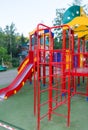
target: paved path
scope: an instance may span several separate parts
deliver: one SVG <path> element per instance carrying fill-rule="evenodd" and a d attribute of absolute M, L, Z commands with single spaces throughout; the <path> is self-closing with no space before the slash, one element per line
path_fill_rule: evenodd
<path fill-rule="evenodd" d="M 15 69 L 11 70 L 9 70 L 0 72 L 0 86 L 3 85 L 10 84 L 16 76 L 17 74 L 17 70 Z"/>

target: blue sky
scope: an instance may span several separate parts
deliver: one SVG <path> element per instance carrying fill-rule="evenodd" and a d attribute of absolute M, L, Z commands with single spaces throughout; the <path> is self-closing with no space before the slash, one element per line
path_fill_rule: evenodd
<path fill-rule="evenodd" d="M 72 3 L 73 0 L 0 0 L 0 27 L 5 28 L 6 25 L 9 25 L 13 22 L 15 25 L 17 29 L 17 32 L 22 33 L 26 36 L 28 36 L 28 33 L 34 29 L 38 23 L 42 23 L 41 22 L 49 26 L 52 26 L 52 22 L 56 15 L 56 9 L 59 8 L 64 8 L 62 7 L 68 8 L 68 4 Z M 83 4 L 87 3 L 87 0 L 82 0 L 86 3 Z"/>

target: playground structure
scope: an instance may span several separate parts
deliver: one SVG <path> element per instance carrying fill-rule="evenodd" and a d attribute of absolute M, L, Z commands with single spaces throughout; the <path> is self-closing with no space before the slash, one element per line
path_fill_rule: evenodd
<path fill-rule="evenodd" d="M 35 116 L 37 112 L 37 130 L 40 130 L 40 123 L 42 119 L 46 117 L 50 120 L 51 120 L 53 114 L 66 118 L 68 127 L 70 124 L 70 103 L 71 97 L 77 94 L 85 96 L 87 101 L 88 101 L 88 50 L 86 49 L 87 41 L 86 43 L 88 33 L 87 31 L 85 32 L 84 28 L 87 28 L 86 24 L 88 23 L 88 19 L 82 8 L 81 7 L 81 10 L 79 6 L 75 6 L 70 8 L 74 9 L 72 8 L 74 8 L 75 14 L 81 14 L 80 9 L 82 12 L 82 20 L 86 18 L 87 22 L 85 25 L 82 21 L 80 23 L 81 16 L 77 16 L 73 22 L 71 18 L 70 23 L 59 26 L 49 27 L 45 25 L 41 24 L 38 25 L 35 31 L 33 31 L 30 35 L 30 50 L 33 49 L 34 51 L 34 59 L 36 56 L 37 65 L 34 61 L 34 69 L 35 70 L 37 66 L 37 74 L 34 70 L 34 112 Z M 62 30 L 62 32 L 60 32 L 62 42 L 62 46 L 59 50 L 58 48 L 57 50 L 53 49 L 54 41 L 54 29 Z M 59 109 L 62 107 L 60 106 L 66 107 L 65 109 L 65 113 L 61 113 Z M 48 49 L 46 46 L 46 39 L 48 39 Z M 71 21 L 74 25 L 70 27 Z M 49 57 L 47 62 L 47 52 Z M 46 95 L 46 99 L 43 99 L 44 95 Z M 70 17 L 66 14 L 65 14 L 67 18 L 69 18 Z M 83 89 L 85 90 L 80 90 L 81 87 L 85 88 Z M 73 11 L 73 15 L 71 11 L 70 13 L 74 16 L 74 12 Z M 45 113 L 42 112 L 42 109 L 44 109 Z"/>
<path fill-rule="evenodd" d="M 74 61 L 73 65 L 74 64 L 76 68 L 74 70 L 73 68 L 72 75 L 73 76 L 75 77 L 73 79 L 74 81 L 77 76 L 78 80 L 76 87 L 77 85 L 80 86 L 80 79 L 83 80 L 83 84 L 84 83 L 84 79 L 86 79 L 86 86 L 84 85 L 82 86 L 85 86 L 86 90 L 86 92 L 85 93 L 81 92 L 78 92 L 74 91 L 78 94 L 81 94 L 87 96 L 87 101 L 88 99 L 88 51 L 87 47 L 88 33 L 87 29 L 88 23 L 88 17 L 82 7 L 76 5 L 74 6 L 73 6 L 67 9 L 67 10 L 64 14 L 63 23 L 66 24 L 71 27 L 74 32 L 75 38 L 74 36 L 73 53 L 72 55 L 74 59 L 73 61 Z"/>
<path fill-rule="evenodd" d="M 37 129 L 40 130 L 40 122 L 44 117 L 48 117 L 49 120 L 51 120 L 51 115 L 54 114 L 65 117 L 67 120 L 67 124 L 69 127 L 70 117 L 70 61 L 66 61 L 66 60 L 65 56 L 67 55 L 70 59 L 70 52 L 65 50 L 70 48 L 70 40 L 72 41 L 73 36 L 71 35 L 71 31 L 69 27 L 69 26 L 66 25 L 53 27 L 49 27 L 45 25 L 41 24 L 40 23 L 37 27 L 37 29 L 34 33 L 30 35 L 30 39 L 31 43 L 30 44 L 30 49 L 34 49 L 34 59 L 36 56 L 37 64 L 34 61 L 34 69 L 35 71 L 37 65 L 37 74 L 34 70 L 34 113 L 36 116 L 36 111 L 37 113 Z M 68 37 L 68 48 L 66 48 L 66 32 L 67 31 L 63 30 L 62 44 L 63 42 L 61 49 L 55 50 L 53 49 L 54 41 L 53 29 L 57 28 L 58 29 L 64 29 L 62 28 L 67 27 L 69 36 Z M 58 108 L 67 103 L 67 112 L 64 116 L 64 114 L 57 113 L 56 111 Z M 57 60 L 57 54 L 59 54 L 61 55 L 59 63 Z M 46 46 L 46 40 L 48 37 L 48 49 Z M 45 113 L 43 113 L 42 114 L 41 109 L 44 109 Z M 47 52 L 49 57 L 47 61 Z M 66 71 L 66 65 L 68 66 L 67 71 L 67 72 Z M 46 95 L 46 97 L 44 100 L 44 95 Z M 34 44 L 32 41 L 35 41 Z M 68 72 L 68 74 L 65 73 L 67 73 Z M 37 80 L 36 78 L 37 76 Z M 42 101 L 41 99 L 42 97 Z M 37 111 L 36 110 L 37 108 Z"/>
<path fill-rule="evenodd" d="M 32 77 L 33 75 L 34 85 L 34 113 L 35 117 L 37 114 L 37 130 L 40 130 L 40 123 L 42 119 L 46 117 L 50 120 L 52 119 L 52 115 L 54 114 L 66 118 L 67 124 L 68 127 L 70 124 L 70 103 L 71 97 L 75 95 L 76 94 L 78 94 L 86 96 L 87 101 L 88 99 L 88 50 L 86 50 L 86 41 L 88 37 L 88 33 L 86 30 L 88 25 L 88 19 L 83 9 L 76 5 L 74 11 L 73 7 L 69 8 L 64 15 L 65 21 L 63 18 L 63 25 L 50 27 L 43 24 L 38 24 L 37 28 L 32 32 L 30 34 L 30 44 L 29 53 L 28 55 L 21 64 L 18 69 L 18 74 L 17 76 L 11 84 L 5 88 L 0 89 L 0 98 L 2 99 L 6 99 L 10 96 L 17 93 L 22 87 L 27 80 L 28 80 L 32 81 Z M 61 36 L 61 42 L 60 40 L 62 46 L 58 49 L 56 50 L 53 48 L 54 44 L 54 29 L 58 29 Z M 85 89 L 85 92 L 81 91 L 78 91 L 78 88 L 81 88 L 82 84 L 82 81 Z M 63 105 L 65 110 L 64 113 L 61 113 L 61 109 Z M 80 9 L 82 12 L 83 16 L 80 16 Z M 85 23 L 81 20 L 86 19 L 87 22 Z M 75 17 L 70 18 L 70 15 Z M 41 110 L 44 109 L 44 111 Z M 77 35 L 76 37 L 74 36 Z M 59 45 L 59 40 L 58 43 Z"/>
<path fill-rule="evenodd" d="M 62 116 L 66 118 L 67 120 L 67 126 L 71 125 L 70 124 L 70 104 L 71 96 L 73 96 L 76 94 L 80 94 L 86 96 L 86 97 L 88 101 L 88 64 L 87 60 L 88 58 L 88 54 L 85 50 L 85 44 L 84 39 L 82 39 L 83 45 L 82 52 L 78 51 L 80 50 L 80 41 L 78 38 L 78 50 L 75 54 L 74 44 L 75 46 L 74 31 L 67 25 L 57 26 L 53 27 L 49 27 L 45 25 L 41 24 L 40 23 L 37 27 L 37 28 L 34 33 L 30 35 L 30 41 L 31 41 L 30 45 L 30 49 L 34 50 L 34 60 L 36 56 L 36 62 L 38 63 L 34 62 L 34 70 L 38 69 L 37 70 L 37 74 L 35 70 L 34 73 L 34 112 L 35 116 L 37 111 L 37 129 L 40 130 L 40 124 L 41 120 L 45 117 L 49 117 L 48 118 L 50 121 L 52 117 L 52 113 L 58 116 Z M 56 49 L 58 50 L 53 49 L 54 41 L 54 37 L 53 30 L 55 29 L 61 29 L 62 31 L 62 46 L 60 49 Z M 81 76 L 83 79 L 83 83 L 85 78 L 85 86 L 86 92 L 78 92 L 77 90 L 77 86 L 81 84 Z M 57 110 L 62 106 L 68 107 L 65 109 L 65 113 L 58 113 Z M 48 49 L 46 46 L 46 40 L 48 37 Z M 42 109 L 46 110 L 46 112 L 42 114 Z M 49 56 L 48 62 L 47 59 L 47 51 Z M 64 28 L 68 28 L 68 32 L 64 29 Z M 46 95 L 46 99 L 43 99 L 44 95 Z"/>

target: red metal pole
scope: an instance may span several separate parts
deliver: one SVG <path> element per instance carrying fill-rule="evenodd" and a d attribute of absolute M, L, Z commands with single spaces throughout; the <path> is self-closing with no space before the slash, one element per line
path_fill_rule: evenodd
<path fill-rule="evenodd" d="M 36 88 L 36 79 L 37 81 L 36 76 L 36 66 L 34 62 L 34 116 L 36 116 L 36 110 L 37 100 L 36 102 L 37 98 L 36 100 L 37 96 L 37 94 L 36 91 L 37 93 Z"/>
<path fill-rule="evenodd" d="M 34 55 L 34 116 L 36 116 L 37 112 L 36 114 L 37 104 L 37 86 L 36 88 L 37 80 L 37 76 L 36 78 L 37 74 L 36 72 L 37 70 L 37 50 L 36 49 L 38 48 L 35 48 Z"/>
<path fill-rule="evenodd" d="M 37 111 L 37 86 L 36 88 L 37 81 L 36 77 L 37 65 L 37 48 L 38 50 L 37 45 L 37 34 L 33 33 L 35 34 L 33 34 L 35 39 L 33 40 L 35 40 L 34 45 L 34 51 L 33 56 L 33 60 L 34 68 L 33 66 L 34 79 L 34 115 L 35 117 L 37 113 L 36 109 Z M 32 42 L 32 38 L 31 36 L 31 40 Z"/>
<path fill-rule="evenodd" d="M 49 43 L 50 41 L 49 48 L 50 53 L 49 66 L 49 96 L 48 94 L 49 100 L 49 109 L 48 107 L 49 111 L 49 120 L 51 120 L 52 108 L 52 90 L 53 92 L 52 87 L 52 73 L 53 75 L 52 70 L 52 60 L 53 56 L 52 58 L 53 54 L 52 48 L 53 48 L 52 34 L 51 30 L 49 30 L 49 31 Z"/>
<path fill-rule="evenodd" d="M 88 102 L 88 76 L 87 78 L 87 85 L 86 90 L 87 100 Z"/>
<path fill-rule="evenodd" d="M 30 43 L 29 48 L 29 50 L 32 50 L 32 35 L 30 35 L 29 38 Z"/>
<path fill-rule="evenodd" d="M 67 123 L 68 128 L 70 125 L 70 103 L 71 105 L 70 100 L 71 96 L 70 87 L 70 72 L 69 70 L 68 81 L 68 110 Z"/>
<path fill-rule="evenodd" d="M 80 38 L 78 38 L 78 67 L 80 67 Z"/>
<path fill-rule="evenodd" d="M 71 57 L 71 62 L 70 60 L 71 64 L 70 62 L 71 68 L 69 69 L 73 69 L 74 67 L 74 32 L 75 31 L 71 30 L 71 44 L 70 42 L 71 50 L 70 48 L 71 52 L 71 55 L 70 53 Z M 75 90 L 75 76 L 72 76 L 72 85 L 71 83 L 72 87 L 71 85 L 72 92 L 74 90 L 75 92 L 74 88 Z"/>
<path fill-rule="evenodd" d="M 43 42 L 44 46 L 44 50 L 43 55 L 44 60 L 43 58 L 44 62 L 43 67 L 43 84 L 45 87 L 46 81 L 46 77 L 45 79 L 46 74 L 45 67 L 46 69 L 45 64 L 46 58 L 45 60 L 46 55 L 46 51 L 45 38 L 45 33 L 43 39 L 44 37 L 44 44 Z"/>
<path fill-rule="evenodd" d="M 65 81 L 66 81 L 66 75 L 65 75 L 66 65 L 67 63 L 66 63 L 66 30 L 63 30 L 63 34 L 62 35 L 63 35 L 63 41 L 62 41 L 62 61 L 61 61 L 62 63 L 61 63 L 62 64 L 62 90 L 66 88 Z M 64 97 L 65 93 L 63 91 L 62 94 Z M 65 64 L 66 63 L 66 64 Z"/>
<path fill-rule="evenodd" d="M 70 124 L 70 105 L 71 103 L 70 102 L 71 98 L 70 100 L 71 96 L 71 66 L 70 68 L 71 63 L 69 61 L 69 65 L 68 76 L 68 105 L 67 103 L 68 107 L 67 122 L 67 125 L 69 128 Z M 69 30 L 69 34 L 70 32 L 69 37 L 69 41 L 70 41 L 73 41 L 72 42 L 72 49 L 70 48 L 71 44 L 70 42 L 69 43 L 69 47 L 72 52 L 73 52 L 74 48 L 74 42 L 73 44 L 74 37 L 73 39 L 74 32 L 73 34 L 72 30 Z M 69 52 L 69 58 L 70 60 L 71 55 Z"/>
<path fill-rule="evenodd" d="M 39 36 L 42 30 L 43 32 L 45 28 L 49 29 L 49 27 L 45 25 L 41 24 L 38 24 L 37 29 L 37 31 L 36 31 L 38 35 L 37 37 L 38 41 L 38 45 L 37 43 L 38 47 L 37 54 L 37 75 L 38 73 L 37 78 L 38 76 L 37 80 L 38 84 L 37 91 L 37 130 L 40 130 L 40 122 L 41 118 L 40 114 L 41 114 L 40 110 L 41 104 L 40 98 L 41 94 L 41 86 L 39 85 L 41 85 L 39 81 L 41 80 L 40 69 L 39 68 L 41 67 L 40 54 L 41 51 L 40 38 Z M 42 27 L 42 28 L 41 29 L 41 27 Z M 43 28 L 44 28 L 44 29 L 43 30 Z"/>
<path fill-rule="evenodd" d="M 78 67 L 80 67 L 80 38 L 78 38 Z M 80 84 L 80 77 L 78 75 L 78 87 Z"/>
<path fill-rule="evenodd" d="M 38 32 L 39 27 L 37 27 L 37 43 L 38 47 L 37 50 L 38 48 L 37 53 L 37 80 L 38 84 L 37 91 L 37 130 L 40 130 L 40 61 L 41 63 L 40 58 L 40 41 L 39 30 Z"/>
<path fill-rule="evenodd" d="M 82 38 L 82 46 L 83 58 L 85 58 L 85 54 L 84 56 L 85 50 L 85 38 Z M 83 82 L 84 84 L 84 79 L 85 79 L 83 75 Z M 83 68 L 84 66 L 84 60 L 83 62 Z"/>
<path fill-rule="evenodd" d="M 35 61 L 35 56 L 33 56 L 34 61 L 33 59 L 34 64 L 33 62 L 34 66 L 33 68 L 34 74 L 34 88 L 33 86 L 34 90 L 34 117 L 36 114 L 36 83 L 35 72 L 36 66 L 35 68 L 35 63 L 34 59 Z M 28 50 L 32 50 L 32 36 L 34 35 L 30 35 L 29 39 L 30 41 L 30 47 L 29 45 L 30 49 Z M 30 54 L 29 53 L 29 55 L 30 55 Z M 34 53 L 34 55 L 35 55 L 35 54 Z"/>

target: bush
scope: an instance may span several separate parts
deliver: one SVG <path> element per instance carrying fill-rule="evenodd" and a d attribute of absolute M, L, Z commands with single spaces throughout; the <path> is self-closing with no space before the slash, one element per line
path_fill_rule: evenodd
<path fill-rule="evenodd" d="M 12 66 L 14 67 L 18 67 L 19 65 L 19 58 L 13 58 L 12 61 Z"/>

